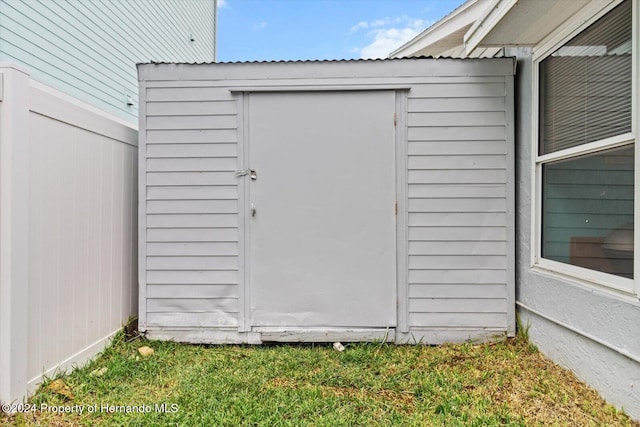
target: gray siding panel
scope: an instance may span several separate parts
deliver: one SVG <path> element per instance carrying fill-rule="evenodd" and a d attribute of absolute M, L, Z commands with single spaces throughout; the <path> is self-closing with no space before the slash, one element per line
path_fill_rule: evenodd
<path fill-rule="evenodd" d="M 224 228 L 193 228 L 187 229 L 177 228 L 149 229 L 147 232 L 147 242 L 195 242 L 199 241 L 208 242 L 237 242 L 238 236 L 238 232 L 237 228 L 228 227 Z"/>
<path fill-rule="evenodd" d="M 174 313 L 183 311 L 187 307 L 193 313 L 223 312 L 228 313 L 236 313 L 238 304 L 236 298 L 201 298 L 183 299 L 185 298 L 166 298 L 158 299 L 150 298 L 148 302 L 148 313 Z"/>
<path fill-rule="evenodd" d="M 237 182 L 237 178 L 233 172 L 211 172 L 200 171 L 196 172 L 182 172 L 160 173 L 155 173 L 151 172 L 147 173 L 147 185 L 167 186 L 184 185 L 188 186 L 213 185 L 232 185 Z"/>
<path fill-rule="evenodd" d="M 236 171 L 236 159 L 228 157 L 217 158 L 215 157 L 200 157 L 198 158 L 175 158 L 159 159 L 149 158 L 147 161 L 147 170 L 150 172 L 176 172 L 199 171 L 207 170 L 228 171 Z"/>
<path fill-rule="evenodd" d="M 410 312 L 410 323 L 413 325 L 419 325 L 423 328 L 454 328 L 493 329 L 502 331 L 507 327 L 506 315 L 503 313 L 491 313 L 471 312 L 462 314 L 460 313 L 432 313 Z"/>
<path fill-rule="evenodd" d="M 197 116 L 148 116 L 147 121 L 147 126 L 148 130 L 174 130 L 225 129 L 234 129 L 236 126 L 236 120 L 235 115 L 219 115 L 205 116 L 199 115 Z"/>
<path fill-rule="evenodd" d="M 221 227 L 238 227 L 238 216 L 234 214 L 217 214 L 193 214 L 171 215 L 147 215 L 147 226 L 150 228 L 174 228 L 178 227 L 188 229 L 188 228 Z"/>
<path fill-rule="evenodd" d="M 482 226 L 472 227 L 468 226 L 460 227 L 424 226 L 414 226 L 409 229 L 409 241 L 425 241 L 429 242 L 438 241 L 461 241 L 470 242 L 477 241 L 481 242 L 486 241 L 506 241 L 508 235 L 506 227 L 502 226 Z"/>
<path fill-rule="evenodd" d="M 409 170 L 408 175 L 409 184 L 473 184 L 481 182 L 484 183 L 494 183 L 505 184 L 507 177 L 506 170 L 502 169 L 493 170 L 489 169 L 485 170 L 481 169 L 463 169 L 459 170 Z"/>
<path fill-rule="evenodd" d="M 505 284 L 412 284 L 409 289 L 413 299 L 428 298 L 459 299 L 466 299 L 473 298 L 479 300 L 488 298 L 499 299 L 504 298 L 505 292 Z"/>
<path fill-rule="evenodd" d="M 237 244 L 225 242 L 221 243 L 199 242 L 190 242 L 188 243 L 147 243 L 147 252 L 149 256 L 177 256 L 181 255 L 192 256 L 228 256 L 237 255 Z"/>
<path fill-rule="evenodd" d="M 499 269 L 438 269 L 428 270 L 420 268 L 409 269 L 409 285 L 422 283 L 427 284 L 431 283 L 436 284 L 459 284 L 463 283 L 472 284 L 486 284 L 505 283 L 507 278 L 505 268 Z"/>
<path fill-rule="evenodd" d="M 145 241 L 146 247 L 147 327 L 225 327 L 237 325 L 239 273 L 238 268 L 238 179 L 235 174 L 238 162 L 236 102 L 230 99 L 229 91 L 216 88 L 194 88 L 165 87 L 145 89 L 147 113 L 146 118 L 146 194 L 145 211 L 147 220 Z"/>
<path fill-rule="evenodd" d="M 506 304 L 504 298 L 483 298 L 479 299 L 463 298 L 445 298 L 441 297 L 435 298 L 428 298 L 421 297 L 410 299 L 409 308 L 411 312 L 418 313 L 444 313 L 448 312 L 455 313 L 502 313 L 506 312 Z"/>
<path fill-rule="evenodd" d="M 423 112 L 410 112 L 408 116 L 409 122 L 416 126 L 474 126 L 495 125 L 499 126 L 504 124 L 505 120 L 505 111 L 498 112 L 484 111 L 477 111 L 470 115 L 469 112 L 430 112 L 428 115 Z"/>
<path fill-rule="evenodd" d="M 164 285 L 176 284 L 237 284 L 237 271 L 232 271 L 216 270 L 210 271 L 199 271 L 195 270 L 187 271 L 171 271 L 166 270 L 162 271 L 147 271 L 147 284 L 166 284 Z"/>
<path fill-rule="evenodd" d="M 179 104 L 180 109 L 176 111 L 176 101 L 163 102 L 159 101 L 157 102 L 149 102 L 147 106 L 147 116 L 188 116 L 215 115 L 234 114 L 235 110 L 235 101 L 184 101 Z"/>
<path fill-rule="evenodd" d="M 506 148 L 506 144 L 504 140 L 468 140 L 455 140 L 445 141 L 437 140 L 410 141 L 408 147 L 408 151 L 410 155 L 474 155 L 493 155 L 505 153 Z"/>
<path fill-rule="evenodd" d="M 411 327 L 432 327 L 505 328 L 507 323 L 507 270 L 508 242 L 513 238 L 508 231 L 508 205 L 514 201 L 507 200 L 509 176 L 507 134 L 506 125 L 508 116 L 505 81 L 493 81 L 482 84 L 478 82 L 424 85 L 412 89 L 408 101 L 408 159 L 408 245 L 409 321 Z"/>
<path fill-rule="evenodd" d="M 410 141 L 486 141 L 505 140 L 506 136 L 504 126 L 478 126 L 458 127 L 454 126 L 448 127 L 439 127 L 435 126 L 431 127 L 412 127 L 408 128 L 408 140 Z"/>
<path fill-rule="evenodd" d="M 506 214 L 499 212 L 467 212 L 463 213 L 455 212 L 453 213 L 445 212 L 417 213 L 409 212 L 409 226 L 421 226 L 425 225 L 434 226 L 458 226 L 462 227 L 471 226 L 504 226 L 506 219 Z"/>
<path fill-rule="evenodd" d="M 229 327 L 233 327 L 237 326 L 237 313 L 232 313 L 221 310 L 216 312 L 182 312 L 160 313 L 147 313 L 147 325 L 153 327 L 168 327 L 172 328 L 179 327 L 196 328 Z"/>
<path fill-rule="evenodd" d="M 147 201 L 147 213 L 152 214 L 165 214 L 169 213 L 178 214 L 187 213 L 185 214 L 202 213 L 237 213 L 237 202 L 234 200 L 179 200 L 175 201 L 171 200 L 162 200 L 158 201 Z"/>
<path fill-rule="evenodd" d="M 487 155 L 483 154 L 465 155 L 455 155 L 451 154 L 445 155 L 418 155 L 412 154 L 409 159 L 408 164 L 409 169 L 418 170 L 426 169 L 427 170 L 450 170 L 473 169 L 503 169 L 505 166 L 505 155 Z"/>
<path fill-rule="evenodd" d="M 504 98 L 505 94 L 505 86 L 504 82 L 492 83 L 479 82 L 477 83 L 438 83 L 418 85 L 411 90 L 411 98 L 463 98 L 478 97 L 482 98 L 491 97 L 495 97 Z M 476 109 L 471 112 L 483 112 L 483 109 Z"/>
<path fill-rule="evenodd" d="M 211 143 L 233 143 L 237 142 L 237 134 L 235 129 L 210 129 L 206 130 L 147 130 L 146 135 L 147 143 L 164 144 L 162 143 L 173 144 Z"/>
<path fill-rule="evenodd" d="M 485 197 L 460 199 L 452 198 L 434 198 L 429 199 L 425 198 L 414 198 L 410 199 L 408 205 L 411 212 L 504 212 L 506 208 L 505 198 L 491 198 Z"/>
<path fill-rule="evenodd" d="M 209 199 L 220 200 L 237 200 L 238 196 L 236 187 L 231 185 L 226 186 L 167 186 L 149 187 L 147 193 L 147 200 L 205 200 Z"/>
<path fill-rule="evenodd" d="M 450 198 L 470 198 L 474 199 L 485 198 L 499 198 L 504 199 L 506 195 L 506 190 L 504 185 L 498 184 L 475 184 L 459 185 L 449 184 L 445 185 L 427 184 L 422 185 L 418 184 L 413 184 L 409 189 L 408 197 L 417 199 L 424 198 L 439 198 L 443 199 Z"/>
<path fill-rule="evenodd" d="M 177 256 L 151 256 L 147 257 L 147 267 L 148 271 L 157 271 L 168 270 L 172 271 L 179 270 L 196 270 L 200 271 L 209 270 L 238 270 L 237 256 L 191 256 L 179 255 Z"/>
<path fill-rule="evenodd" d="M 494 270 L 506 268 L 506 256 L 466 255 L 413 255 L 410 251 L 409 262 L 409 269 L 422 270 L 438 270 L 447 269 L 466 270 L 485 269 Z"/>
<path fill-rule="evenodd" d="M 208 157 L 231 157 L 235 158 L 237 155 L 237 147 L 235 143 L 229 143 L 209 144 L 205 143 L 197 144 L 189 144 L 185 143 L 181 144 L 147 144 L 147 159 L 158 158 L 185 158 Z"/>
<path fill-rule="evenodd" d="M 416 255 L 506 255 L 506 241 L 490 241 L 484 240 L 476 242 L 471 241 L 453 241 L 448 240 L 444 241 L 409 241 L 409 252 Z"/>
<path fill-rule="evenodd" d="M 175 107 L 181 107 L 183 102 L 196 102 L 227 101 L 227 104 L 234 104 L 234 101 L 228 89 L 223 87 L 155 87 L 147 89 L 147 102 L 151 103 L 156 102 L 162 102 L 181 103 Z M 183 114 L 176 114 L 175 111 L 170 113 L 173 116 L 179 117 Z"/>
<path fill-rule="evenodd" d="M 459 98 L 412 98 L 408 100 L 408 109 L 414 113 L 418 113 L 433 112 L 437 113 L 450 112 L 474 112 L 478 111 L 489 112 L 505 112 L 505 97 L 495 97 Z"/>
<path fill-rule="evenodd" d="M 180 298 L 184 299 L 184 294 L 188 295 L 192 298 L 228 298 L 237 295 L 234 293 L 237 287 L 236 285 L 208 285 L 182 285 L 178 287 L 169 285 L 149 285 L 147 288 L 147 298 Z"/>

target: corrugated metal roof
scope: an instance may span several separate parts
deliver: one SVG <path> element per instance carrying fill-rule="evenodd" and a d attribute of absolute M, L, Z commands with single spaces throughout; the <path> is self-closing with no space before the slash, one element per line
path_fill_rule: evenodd
<path fill-rule="evenodd" d="M 436 57 L 432 56 L 417 56 L 415 57 L 389 58 L 363 59 L 329 59 L 307 60 L 277 60 L 255 61 L 240 61 L 218 62 L 175 62 L 153 61 L 137 63 L 137 65 L 158 64 L 179 64 L 192 65 L 225 64 L 272 64 L 295 63 L 326 63 L 349 62 L 377 62 L 400 61 L 405 61 L 427 59 L 440 60 L 444 59 L 455 60 L 467 59 L 463 58 L 450 56 L 445 57 L 441 56 Z M 488 59 L 486 58 L 472 58 L 475 59 Z"/>

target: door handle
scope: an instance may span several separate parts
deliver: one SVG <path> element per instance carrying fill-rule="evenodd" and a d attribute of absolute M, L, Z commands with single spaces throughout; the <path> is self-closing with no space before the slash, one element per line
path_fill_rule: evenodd
<path fill-rule="evenodd" d="M 240 170 L 236 171 L 236 176 L 240 177 L 243 176 L 249 175 L 252 181 L 253 180 L 257 180 L 257 174 L 255 170 L 251 169 L 247 169 L 245 170 Z"/>
<path fill-rule="evenodd" d="M 255 217 L 256 213 L 256 209 L 254 204 L 252 202 L 251 204 L 251 216 L 252 218 Z"/>

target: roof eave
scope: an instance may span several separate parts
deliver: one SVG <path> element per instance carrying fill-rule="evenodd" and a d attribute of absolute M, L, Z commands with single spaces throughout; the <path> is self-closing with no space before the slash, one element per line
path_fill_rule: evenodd
<path fill-rule="evenodd" d="M 518 1 L 519 0 L 493 0 L 493 4 L 485 10 L 484 14 L 478 19 L 476 21 L 464 37 L 465 52 L 468 54 L 478 47 L 478 46 L 489 33 L 509 12 Z"/>
<path fill-rule="evenodd" d="M 452 35 L 457 30 L 472 23 L 482 16 L 487 2 L 483 0 L 469 0 L 443 18 L 394 51 L 390 53 L 389 57 L 393 58 L 402 56 L 406 56 L 426 48 L 435 43 L 444 40 Z"/>

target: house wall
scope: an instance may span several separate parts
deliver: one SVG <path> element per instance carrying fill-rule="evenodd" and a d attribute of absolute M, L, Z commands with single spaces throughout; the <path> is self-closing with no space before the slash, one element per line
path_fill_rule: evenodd
<path fill-rule="evenodd" d="M 153 337 L 202 342 L 244 342 L 252 340 L 246 305 L 244 229 L 246 223 L 245 187 L 234 171 L 246 168 L 243 158 L 245 127 L 243 90 L 313 90 L 402 87 L 397 102 L 399 142 L 398 148 L 398 327 L 395 335 L 399 342 L 419 341 L 432 343 L 480 338 L 515 332 L 514 298 L 513 183 L 513 65 L 511 59 L 457 61 L 414 60 L 241 64 L 168 64 L 140 66 L 141 127 L 140 140 L 140 327 Z"/>
<path fill-rule="evenodd" d="M 0 0 L 0 61 L 10 61 L 28 68 L 33 78 L 135 124 L 138 114 L 136 63 L 148 61 L 215 61 L 215 11 L 214 0 L 94 0 L 72 1 L 52 0 L 42 1 Z M 127 106 L 127 96 L 131 96 L 132 106 Z"/>
<path fill-rule="evenodd" d="M 0 243 L 0 372 L 0 402 L 19 401 L 41 381 L 42 377 L 83 363 L 99 352 L 130 317 L 136 314 L 137 302 L 137 236 L 137 132 L 132 126 L 31 79 L 27 70 L 5 64 L 0 69 L 2 92 L 0 104 Z"/>
<path fill-rule="evenodd" d="M 604 398 L 622 408 L 632 417 L 640 419 L 640 342 L 637 338 L 640 315 L 640 302 L 590 287 L 573 280 L 532 268 L 531 263 L 531 204 L 532 154 L 531 150 L 532 140 L 532 69 L 531 50 L 527 48 L 509 48 L 505 54 L 518 57 L 517 70 L 516 160 L 517 240 L 517 302 L 520 319 L 523 325 L 529 328 L 530 340 L 546 355 L 564 367 L 572 370 L 577 376 L 600 392 Z"/>

